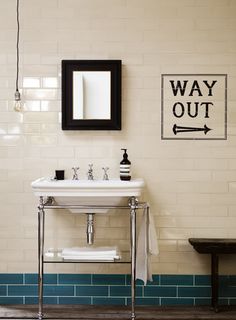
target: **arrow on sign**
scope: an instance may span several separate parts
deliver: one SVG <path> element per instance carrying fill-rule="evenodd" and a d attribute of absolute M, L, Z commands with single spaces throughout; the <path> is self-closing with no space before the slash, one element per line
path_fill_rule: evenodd
<path fill-rule="evenodd" d="M 211 130 L 213 129 L 208 128 L 205 124 L 203 128 L 189 127 L 178 126 L 175 124 L 174 123 L 173 130 L 174 134 L 176 135 L 177 133 L 186 132 L 203 131 L 204 131 L 205 135 Z"/>

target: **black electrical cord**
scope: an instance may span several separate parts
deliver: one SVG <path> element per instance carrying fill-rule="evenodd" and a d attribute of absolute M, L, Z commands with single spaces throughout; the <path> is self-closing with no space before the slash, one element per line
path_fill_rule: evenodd
<path fill-rule="evenodd" d="M 16 64 L 17 68 L 16 73 L 16 92 L 18 92 L 18 87 L 19 71 L 19 35 L 20 31 L 19 14 L 19 0 L 17 0 L 17 8 L 16 12 L 17 22 L 17 33 L 16 50 Z"/>

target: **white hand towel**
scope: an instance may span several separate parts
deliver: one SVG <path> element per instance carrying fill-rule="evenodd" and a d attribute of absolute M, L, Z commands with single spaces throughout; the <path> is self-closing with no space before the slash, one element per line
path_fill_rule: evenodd
<path fill-rule="evenodd" d="M 69 255 L 63 256 L 63 259 L 66 260 L 71 260 L 88 261 L 112 261 L 110 262 L 121 259 L 119 255 L 115 256 L 110 256 L 112 257 L 106 256 L 97 255 L 99 256 L 83 256 L 75 255 L 69 256 L 71 255 Z"/>
<path fill-rule="evenodd" d="M 158 255 L 159 251 L 158 247 L 157 238 L 154 221 L 153 217 L 150 212 L 149 205 L 144 209 L 140 228 L 138 238 L 137 244 L 136 267 L 136 279 L 143 280 L 145 285 L 147 282 L 147 280 L 152 281 L 151 257 L 151 255 Z"/>
<path fill-rule="evenodd" d="M 113 261 L 121 258 L 116 247 L 73 247 L 71 248 L 64 248 L 62 251 L 61 255 L 64 259 L 69 260 L 89 260 L 93 261 L 97 260 L 104 261 Z"/>
<path fill-rule="evenodd" d="M 111 255 L 116 255 L 118 250 L 117 249 L 116 247 L 74 247 L 70 248 L 64 248 L 62 252 L 62 256 L 67 255 L 74 256 L 72 255 L 89 256 L 96 255 L 94 256 L 100 255 L 105 256 L 103 255 L 113 256 Z"/>

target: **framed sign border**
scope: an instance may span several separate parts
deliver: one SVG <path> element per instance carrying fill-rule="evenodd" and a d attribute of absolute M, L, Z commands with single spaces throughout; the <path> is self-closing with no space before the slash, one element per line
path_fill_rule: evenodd
<path fill-rule="evenodd" d="M 186 74 L 161 74 L 161 140 L 227 140 L 227 83 L 228 79 L 227 78 L 227 74 L 188 74 L 184 73 Z M 225 114 L 224 133 L 224 137 L 220 138 L 183 138 L 173 137 L 167 138 L 169 137 L 164 137 L 164 77 L 167 76 L 221 76 L 225 78 Z"/>

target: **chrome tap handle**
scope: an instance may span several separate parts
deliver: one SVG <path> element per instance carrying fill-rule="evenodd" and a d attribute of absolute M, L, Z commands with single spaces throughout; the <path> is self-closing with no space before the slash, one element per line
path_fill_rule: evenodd
<path fill-rule="evenodd" d="M 109 167 L 102 167 L 102 168 L 104 171 L 103 180 L 109 180 L 108 173 L 107 172 L 109 169 Z"/>
<path fill-rule="evenodd" d="M 89 164 L 88 167 L 89 165 L 89 169 L 87 174 L 88 178 L 88 180 L 94 180 L 93 173 L 93 164 Z"/>
<path fill-rule="evenodd" d="M 73 173 L 72 181 L 73 180 L 78 180 L 78 173 L 79 167 L 72 167 Z"/>

